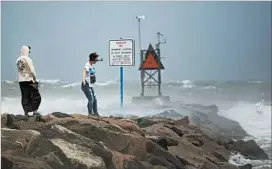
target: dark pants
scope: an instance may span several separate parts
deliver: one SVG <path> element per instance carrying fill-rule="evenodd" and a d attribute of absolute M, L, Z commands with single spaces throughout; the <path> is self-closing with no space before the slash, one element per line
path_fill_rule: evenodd
<path fill-rule="evenodd" d="M 37 111 L 40 105 L 41 101 L 41 96 L 38 89 L 38 86 L 34 83 L 30 81 L 25 81 L 27 82 L 19 82 L 21 93 L 21 103 L 24 110 L 25 115 L 28 115 L 28 111 L 29 112 Z"/>
<path fill-rule="evenodd" d="M 97 111 L 97 100 L 95 95 L 94 90 L 91 86 L 90 88 L 89 85 L 86 81 L 86 83 L 84 86 L 82 82 L 81 87 L 81 88 L 85 95 L 88 100 L 87 109 L 88 107 L 88 114 L 91 115 L 99 116 L 98 112 Z"/>

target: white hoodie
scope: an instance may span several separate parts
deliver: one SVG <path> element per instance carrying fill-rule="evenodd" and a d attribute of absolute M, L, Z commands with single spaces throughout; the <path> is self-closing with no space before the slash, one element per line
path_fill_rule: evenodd
<path fill-rule="evenodd" d="M 36 75 L 34 67 L 32 60 L 28 55 L 29 55 L 29 50 L 28 46 L 22 46 L 21 49 L 21 56 L 18 57 L 16 61 L 16 63 L 18 71 L 18 80 L 19 82 L 26 81 L 32 81 L 35 79 L 32 76 L 32 74 L 34 74 L 36 78 Z"/>

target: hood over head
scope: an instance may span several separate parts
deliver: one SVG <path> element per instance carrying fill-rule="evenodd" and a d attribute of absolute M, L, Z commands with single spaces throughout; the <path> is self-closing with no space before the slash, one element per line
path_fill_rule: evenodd
<path fill-rule="evenodd" d="M 29 46 L 24 45 L 24 46 L 21 47 L 21 56 L 28 56 L 29 54 L 30 49 Z"/>

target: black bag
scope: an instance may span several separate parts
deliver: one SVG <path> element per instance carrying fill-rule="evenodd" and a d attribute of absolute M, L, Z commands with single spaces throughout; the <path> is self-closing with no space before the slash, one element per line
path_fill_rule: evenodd
<path fill-rule="evenodd" d="M 91 75 L 90 78 L 90 83 L 93 84 L 96 82 L 96 76 L 95 75 Z"/>

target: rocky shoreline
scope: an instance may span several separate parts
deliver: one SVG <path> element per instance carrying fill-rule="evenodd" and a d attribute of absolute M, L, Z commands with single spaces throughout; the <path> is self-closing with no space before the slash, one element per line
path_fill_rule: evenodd
<path fill-rule="evenodd" d="M 250 159 L 268 159 L 268 155 L 253 140 L 247 141 L 238 140 L 234 141 L 230 139 L 229 130 L 223 127 L 216 127 L 215 120 L 222 124 L 225 119 L 210 119 L 208 114 L 185 116 L 175 120 L 161 116 L 146 117 L 129 119 L 114 117 L 89 117 L 84 115 L 76 114 L 69 115 L 64 113 L 57 112 L 44 116 L 26 117 L 17 115 L 7 114 L 1 114 L 1 168 L 4 169 L 240 169 L 251 169 L 252 165 L 239 166 L 239 167 L 233 165 L 228 162 L 231 152 L 238 152 Z M 238 132 L 246 134 L 233 121 L 233 126 L 231 132 L 231 139 Z M 208 123 L 203 122 L 203 119 L 210 120 Z M 212 118 L 218 118 L 214 114 Z M 222 131 L 226 131 L 222 136 Z"/>

